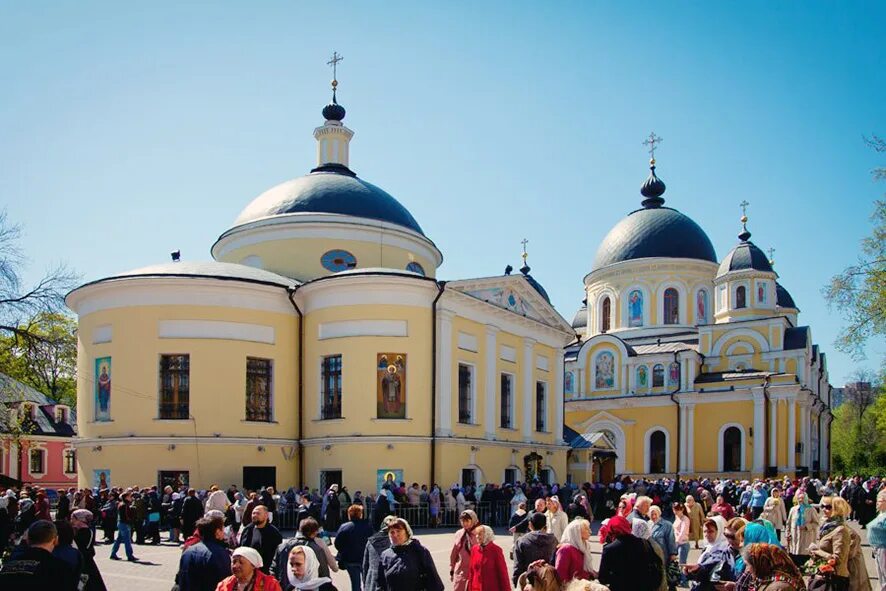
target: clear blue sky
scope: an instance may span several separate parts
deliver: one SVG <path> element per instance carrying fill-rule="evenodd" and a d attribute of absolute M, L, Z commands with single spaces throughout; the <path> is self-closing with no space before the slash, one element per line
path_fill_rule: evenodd
<path fill-rule="evenodd" d="M 463 2 L 42 2 L 21 0 L 0 3 L 0 203 L 25 229 L 32 277 L 62 259 L 90 279 L 169 259 L 168 252 L 180 248 L 186 259 L 209 259 L 209 247 L 251 199 L 275 184 L 306 173 L 316 161 L 312 132 L 329 97 L 328 55 L 342 53 L 339 99 L 348 108 L 347 125 L 355 130 L 350 163 L 360 176 L 388 190 L 410 210 L 446 256 L 440 278 L 461 278 L 499 274 L 508 263 L 518 266 L 521 238 L 529 238 L 530 265 L 563 316 L 570 320 L 582 300 L 582 278 L 589 270 L 598 244 L 612 225 L 637 206 L 648 157 L 640 143 L 651 130 L 665 138 L 657 158 L 668 204 L 690 215 L 708 232 L 720 258 L 737 242 L 739 202 L 748 199 L 752 238 L 761 248 L 775 247 L 776 269 L 829 358 L 832 382 L 838 385 L 858 365 L 831 346 L 842 320 L 826 308 L 819 291 L 831 275 L 856 259 L 874 201 L 886 188 L 872 182 L 868 171 L 885 160 L 864 146 L 862 135 L 886 134 L 885 4 L 881 2 L 654 2 Z M 861 365 L 877 366 L 886 350 L 880 339 Z"/>

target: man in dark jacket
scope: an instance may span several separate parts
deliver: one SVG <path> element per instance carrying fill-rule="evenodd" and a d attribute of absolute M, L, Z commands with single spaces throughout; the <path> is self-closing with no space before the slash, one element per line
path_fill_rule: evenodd
<path fill-rule="evenodd" d="M 260 569 L 266 574 L 270 574 L 270 568 L 275 556 L 275 552 L 282 541 L 282 536 L 277 528 L 269 522 L 269 516 L 267 508 L 262 505 L 258 505 L 253 510 L 251 518 L 253 523 L 242 529 L 240 537 L 240 546 L 248 546 L 258 551 L 262 558 L 263 565 Z"/>
<path fill-rule="evenodd" d="M 198 520 L 204 516 L 204 508 L 202 503 L 196 496 L 196 490 L 192 488 L 187 491 L 187 495 L 183 502 L 181 514 L 182 530 L 182 535 L 185 540 L 194 533 L 194 529 Z"/>
<path fill-rule="evenodd" d="M 544 513 L 535 512 L 529 521 L 530 532 L 517 539 L 514 548 L 514 569 L 512 579 L 516 586 L 519 575 L 526 571 L 531 563 L 537 560 L 543 560 L 553 565 L 557 544 L 557 540 L 553 535 L 546 532 L 547 519 Z"/>
<path fill-rule="evenodd" d="M 19 591 L 44 591 L 48 590 L 75 591 L 77 585 L 68 575 L 69 569 L 61 560 L 52 555 L 52 551 L 57 543 L 57 529 L 51 521 L 39 520 L 32 523 L 27 530 L 29 544 L 5 561 L 0 571 L 0 588 Z"/>
<path fill-rule="evenodd" d="M 342 524 L 335 536 L 335 546 L 338 551 L 337 562 L 347 570 L 352 583 L 352 589 L 359 589 L 361 585 L 362 562 L 367 543 L 373 532 L 368 520 L 363 519 L 364 508 L 360 505 L 351 505 L 347 511 L 348 522 Z"/>
<path fill-rule="evenodd" d="M 295 537 L 285 540 L 277 547 L 272 560 L 270 574 L 279 581 L 283 589 L 292 588 L 288 582 L 289 554 L 295 546 L 309 546 L 319 562 L 318 577 L 330 577 L 330 570 L 326 552 L 315 540 L 320 530 L 319 522 L 314 517 L 307 517 L 300 524 L 299 531 Z M 319 591 L 334 591 L 335 587 L 330 583 L 325 583 L 319 587 Z"/>
<path fill-rule="evenodd" d="M 197 521 L 197 530 L 201 537 L 201 541 L 185 550 L 181 557 L 179 569 L 176 579 L 180 591 L 214 591 L 220 581 L 231 575 L 231 566 L 230 555 L 223 544 L 224 537 L 223 520 L 213 516 L 213 518 L 202 518 Z"/>
<path fill-rule="evenodd" d="M 599 581 L 609 587 L 611 591 L 655 591 L 662 582 L 663 570 L 663 563 L 649 541 L 631 535 L 629 521 L 617 516 L 610 520 L 610 536 L 615 539 L 603 547 L 599 572 Z"/>

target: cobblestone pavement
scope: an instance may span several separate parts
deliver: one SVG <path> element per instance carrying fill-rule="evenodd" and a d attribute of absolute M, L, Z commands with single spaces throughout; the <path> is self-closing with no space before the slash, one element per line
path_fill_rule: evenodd
<path fill-rule="evenodd" d="M 131 563 L 124 560 L 115 561 L 109 560 L 110 544 L 96 546 L 96 560 L 110 591 L 169 591 L 173 585 L 181 551 L 177 545 L 164 543 L 159 546 L 144 546 L 134 545 L 134 554 L 141 560 L 137 563 Z M 451 591 L 451 584 L 448 580 L 448 562 L 453 530 L 416 530 L 415 535 L 431 552 L 447 591 Z M 504 549 L 509 571 L 512 572 L 512 562 L 508 556 L 513 543 L 512 536 L 503 529 L 498 529 L 495 542 Z M 865 530 L 860 530 L 864 544 L 863 551 L 867 562 L 868 572 L 872 579 L 872 586 L 876 587 L 876 566 L 872 558 Z M 333 582 L 340 591 L 350 591 L 350 583 L 347 574 L 343 571 L 333 574 Z M 599 555 L 601 547 L 594 535 L 593 542 L 593 550 L 597 555 L 594 563 L 599 566 Z M 689 561 L 693 562 L 700 552 L 692 548 Z M 283 532 L 286 537 L 293 532 Z M 120 555 L 124 555 L 121 548 Z"/>

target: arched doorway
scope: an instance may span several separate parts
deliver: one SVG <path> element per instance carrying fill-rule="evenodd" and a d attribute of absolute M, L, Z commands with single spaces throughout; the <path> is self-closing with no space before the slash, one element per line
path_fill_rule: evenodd
<path fill-rule="evenodd" d="M 730 426 L 725 429 L 722 434 L 722 461 L 721 472 L 737 472 L 742 470 L 742 459 L 741 455 L 742 439 L 742 434 L 738 427 L 734 426 Z"/>
<path fill-rule="evenodd" d="M 649 456 L 648 473 L 653 474 L 661 474 L 666 472 L 666 436 L 664 432 L 660 430 L 656 430 L 650 435 L 648 445 L 649 449 L 648 452 Z"/>

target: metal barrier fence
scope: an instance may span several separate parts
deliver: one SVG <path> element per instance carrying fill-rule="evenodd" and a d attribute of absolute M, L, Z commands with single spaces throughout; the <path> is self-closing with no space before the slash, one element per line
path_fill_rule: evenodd
<path fill-rule="evenodd" d="M 435 519 L 432 519 L 429 503 L 421 503 L 417 505 L 411 505 L 404 503 L 395 503 L 392 514 L 405 519 L 413 528 L 452 527 L 459 527 L 459 510 L 440 507 Z M 507 501 L 496 501 L 492 502 L 467 503 L 464 509 L 471 509 L 476 512 L 481 523 L 495 527 L 504 527 L 508 525 L 511 515 L 511 504 Z M 279 529 L 292 530 L 297 529 L 300 519 L 306 515 L 297 511 L 295 507 L 288 507 L 275 513 L 273 520 L 274 525 Z M 364 504 L 364 514 L 366 518 L 372 519 L 372 502 L 367 500 Z M 343 510 L 340 523 L 346 522 L 347 518 Z"/>

